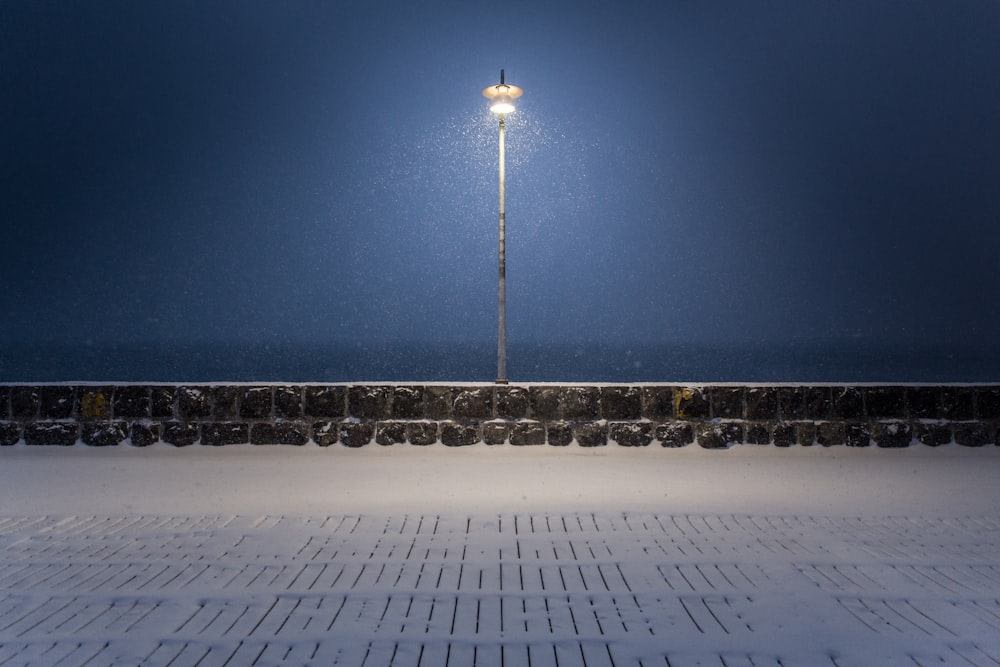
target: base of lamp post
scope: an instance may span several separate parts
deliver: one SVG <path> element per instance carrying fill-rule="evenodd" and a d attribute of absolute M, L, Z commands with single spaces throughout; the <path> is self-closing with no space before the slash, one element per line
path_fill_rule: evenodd
<path fill-rule="evenodd" d="M 495 379 L 495 384 L 501 384 L 505 385 L 508 384 L 508 380 L 506 379 L 497 379 L 496 381 Z"/>

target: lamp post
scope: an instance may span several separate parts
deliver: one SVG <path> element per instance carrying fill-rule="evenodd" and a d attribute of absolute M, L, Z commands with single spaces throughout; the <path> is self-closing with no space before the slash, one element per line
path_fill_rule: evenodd
<path fill-rule="evenodd" d="M 506 365 L 506 320 L 505 231 L 505 126 L 504 117 L 515 110 L 513 101 L 523 95 L 523 90 L 519 87 L 505 83 L 503 69 L 501 69 L 499 84 L 485 88 L 482 94 L 490 100 L 490 111 L 498 115 L 499 119 L 499 233 L 498 266 L 498 365 L 496 384 L 507 384 Z"/>

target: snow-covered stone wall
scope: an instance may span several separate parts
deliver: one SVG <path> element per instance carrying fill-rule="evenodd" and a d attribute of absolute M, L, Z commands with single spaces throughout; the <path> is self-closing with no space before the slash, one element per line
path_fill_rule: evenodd
<path fill-rule="evenodd" d="M 496 445 L 661 446 L 722 448 L 737 444 L 907 447 L 911 444 L 1000 445 L 1000 386 L 964 385 L 929 386 L 757 385 L 588 384 L 574 385 L 530 384 L 483 384 L 327 384 L 65 385 L 0 385 L 0 445 L 147 445 L 162 442 L 177 446 L 195 445 L 274 444 L 360 447 L 367 445 Z"/>

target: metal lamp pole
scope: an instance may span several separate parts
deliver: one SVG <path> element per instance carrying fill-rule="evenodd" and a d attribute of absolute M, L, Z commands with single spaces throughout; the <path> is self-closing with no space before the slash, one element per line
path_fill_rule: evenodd
<path fill-rule="evenodd" d="M 507 384 L 506 361 L 506 275 L 505 242 L 505 115 L 514 111 L 513 100 L 521 96 L 523 92 L 522 88 L 504 83 L 504 69 L 501 69 L 500 84 L 483 89 L 483 95 L 491 100 L 490 110 L 499 116 L 499 236 L 498 259 L 498 355 L 496 384 Z"/>
<path fill-rule="evenodd" d="M 498 258 L 498 359 L 497 384 L 507 384 L 506 365 L 506 278 L 505 241 L 505 132 L 504 115 L 499 113 L 499 235 Z"/>

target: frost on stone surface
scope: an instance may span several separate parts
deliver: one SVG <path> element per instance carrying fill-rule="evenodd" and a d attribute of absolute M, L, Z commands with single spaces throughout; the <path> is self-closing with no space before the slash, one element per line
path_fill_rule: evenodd
<path fill-rule="evenodd" d="M 614 422 L 609 424 L 609 440 L 623 446 L 633 447 L 638 446 L 647 446 L 652 442 L 653 436 L 653 427 L 651 423 L 647 421 L 639 422 Z"/>

